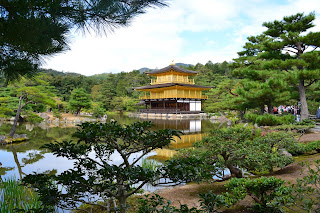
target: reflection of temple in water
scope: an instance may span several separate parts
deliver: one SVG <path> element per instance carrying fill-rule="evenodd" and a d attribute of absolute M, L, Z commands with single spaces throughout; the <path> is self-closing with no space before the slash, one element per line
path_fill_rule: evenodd
<path fill-rule="evenodd" d="M 172 157 L 177 152 L 176 150 L 178 149 L 191 147 L 193 143 L 198 142 L 196 141 L 201 141 L 205 134 L 201 132 L 201 120 L 158 120 L 154 119 L 156 120 L 151 120 L 155 126 L 155 129 L 175 129 L 179 130 L 184 133 L 179 137 L 181 138 L 175 137 L 174 138 L 175 142 L 172 142 L 167 148 L 159 149 L 156 150 L 156 155 L 150 157 L 154 159 L 165 160 L 166 160 Z"/>

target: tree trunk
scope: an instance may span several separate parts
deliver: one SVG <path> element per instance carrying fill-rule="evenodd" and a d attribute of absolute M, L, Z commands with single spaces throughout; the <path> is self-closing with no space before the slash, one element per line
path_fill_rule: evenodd
<path fill-rule="evenodd" d="M 260 115 L 263 115 L 265 110 L 263 109 L 265 109 L 263 104 L 262 106 L 261 104 L 260 109 Z"/>
<path fill-rule="evenodd" d="M 229 165 L 227 165 L 227 166 L 230 171 L 232 177 L 242 178 L 243 177 L 242 172 L 240 169 L 235 167 L 231 164 Z"/>
<path fill-rule="evenodd" d="M 244 121 L 245 120 L 244 115 L 245 115 L 245 111 L 239 110 L 241 121 Z"/>
<path fill-rule="evenodd" d="M 122 213 L 126 213 L 126 201 L 127 197 L 123 196 L 121 196 L 117 198 L 119 202 L 119 205 L 120 211 L 118 212 Z"/>
<path fill-rule="evenodd" d="M 268 112 L 269 114 L 273 114 L 273 107 L 271 103 L 269 103 L 268 106 Z"/>
<path fill-rule="evenodd" d="M 299 91 L 301 106 L 301 112 L 300 110 L 301 116 L 301 120 L 308 119 L 309 114 L 307 101 L 306 98 L 304 82 L 305 81 L 301 80 L 299 82 Z"/>
<path fill-rule="evenodd" d="M 17 125 L 18 120 L 19 120 L 22 108 L 22 96 L 20 96 L 19 99 L 19 104 L 17 112 L 15 118 L 12 128 L 9 134 L 9 136 L 11 136 L 12 137 L 15 133 Z"/>
<path fill-rule="evenodd" d="M 14 157 L 15 162 L 17 166 L 20 178 L 20 180 L 22 179 L 22 175 L 26 175 L 22 170 L 22 168 L 20 162 L 19 162 L 16 150 L 13 148 L 11 148 L 12 153 Z"/>
<path fill-rule="evenodd" d="M 76 117 L 77 116 L 79 115 L 81 111 L 81 107 L 79 107 L 76 113 Z"/>

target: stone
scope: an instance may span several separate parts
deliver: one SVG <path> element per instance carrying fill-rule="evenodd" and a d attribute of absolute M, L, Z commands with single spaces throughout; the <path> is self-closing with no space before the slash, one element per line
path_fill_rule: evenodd
<path fill-rule="evenodd" d="M 26 140 L 30 139 L 27 137 L 27 134 L 14 134 L 12 138 L 14 139 L 21 138 L 25 138 Z"/>
<path fill-rule="evenodd" d="M 42 113 L 41 112 L 40 117 L 46 120 L 50 118 L 46 113 Z"/>
<path fill-rule="evenodd" d="M 218 116 L 212 116 L 211 115 L 210 120 L 218 120 Z"/>
<path fill-rule="evenodd" d="M 76 123 L 80 123 L 83 122 L 79 119 L 76 119 L 72 122 Z"/>
<path fill-rule="evenodd" d="M 288 150 L 283 149 L 279 149 L 280 153 L 286 156 L 292 157 L 292 154 L 287 151 Z"/>
<path fill-rule="evenodd" d="M 6 136 L 2 135 L 0 135 L 0 144 L 4 144 L 5 142 Z"/>
<path fill-rule="evenodd" d="M 85 117 L 83 120 L 83 122 L 90 122 L 93 121 L 89 118 Z"/>
<path fill-rule="evenodd" d="M 15 117 L 12 117 L 8 120 L 13 121 L 15 120 Z"/>

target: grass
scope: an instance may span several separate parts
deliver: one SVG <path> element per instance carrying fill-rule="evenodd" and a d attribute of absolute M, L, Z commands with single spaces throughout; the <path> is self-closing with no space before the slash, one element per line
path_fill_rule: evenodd
<path fill-rule="evenodd" d="M 38 194 L 31 189 L 27 187 L 20 185 L 20 182 L 14 179 L 14 178 L 11 178 L 7 179 L 3 180 L 5 181 L 0 182 L 0 212 L 14 212 L 15 209 L 22 209 L 25 211 L 27 211 L 34 208 L 39 208 L 41 205 Z"/>
<path fill-rule="evenodd" d="M 161 165 L 162 164 L 157 161 L 152 159 L 143 158 L 141 161 L 141 167 L 144 168 L 148 169 L 152 171 L 154 171 L 158 170 L 158 169 Z"/>

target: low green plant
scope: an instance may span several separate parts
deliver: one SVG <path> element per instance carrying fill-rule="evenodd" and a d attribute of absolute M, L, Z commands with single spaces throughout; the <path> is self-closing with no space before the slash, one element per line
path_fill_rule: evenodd
<path fill-rule="evenodd" d="M 314 125 L 300 125 L 300 123 L 296 123 L 294 124 L 287 124 L 271 127 L 270 129 L 274 130 L 291 131 L 295 130 L 296 131 L 300 133 L 304 133 L 310 129 L 314 127 Z"/>
<path fill-rule="evenodd" d="M 226 188 L 231 192 L 225 193 L 225 196 L 232 197 L 236 200 L 242 200 L 248 195 L 253 199 L 255 203 L 253 208 L 255 212 L 261 212 L 265 213 L 270 212 L 271 213 L 279 212 L 283 212 L 283 205 L 278 201 L 281 200 L 281 201 L 288 200 L 292 200 L 291 198 L 292 188 L 284 185 L 285 181 L 278 178 L 272 177 L 262 177 L 255 179 L 241 179 L 235 178 L 231 179 L 229 183 L 226 184 Z"/>
<path fill-rule="evenodd" d="M 297 180 L 297 184 L 294 184 L 293 187 L 296 200 L 297 201 L 293 203 L 297 205 L 297 208 L 298 206 L 300 212 L 320 212 L 320 160 L 316 160 L 318 161 L 315 161 L 315 167 L 311 169 L 311 165 L 308 163 L 303 163 L 300 165 L 307 167 L 308 173 L 309 174 L 301 179 L 299 177 Z"/>
<path fill-rule="evenodd" d="M 256 118 L 255 123 L 256 123 L 260 126 L 272 126 L 279 125 L 280 123 L 280 119 L 276 116 L 269 114 L 263 114 L 265 115 L 260 115 Z"/>
<path fill-rule="evenodd" d="M 315 122 L 310 119 L 305 119 L 300 122 L 298 123 L 301 125 L 315 125 Z"/>
<path fill-rule="evenodd" d="M 256 122 L 256 118 L 260 115 L 257 114 L 251 113 L 246 113 L 244 116 L 244 118 L 250 122 L 255 123 Z"/>
<path fill-rule="evenodd" d="M 305 145 L 305 151 L 308 152 L 317 151 L 315 152 L 320 152 L 320 141 L 312 141 L 314 142 L 310 142 Z"/>
<path fill-rule="evenodd" d="M 36 114 L 37 113 L 32 112 L 28 111 L 30 112 L 27 112 L 26 122 L 27 121 L 31 123 L 41 123 L 44 119 Z"/>
<path fill-rule="evenodd" d="M 314 141 L 306 144 L 302 143 L 297 143 L 289 149 L 288 150 L 289 154 L 290 153 L 294 156 L 302 155 L 303 154 L 313 152 L 313 151 L 320 152 L 320 141 Z"/>
<path fill-rule="evenodd" d="M 270 114 L 256 115 L 258 114 L 249 113 L 245 115 L 245 118 L 249 121 L 253 123 L 257 123 L 260 126 L 271 126 L 282 125 L 286 125 L 294 123 L 295 120 L 295 116 L 290 114 L 278 116 Z"/>
<path fill-rule="evenodd" d="M 205 212 L 213 213 L 214 212 L 218 212 L 221 208 L 226 207 L 231 205 L 230 199 L 223 195 L 218 195 L 214 193 L 210 190 L 209 192 L 205 193 L 200 193 L 199 195 L 200 199 L 200 203 L 201 209 Z"/>
<path fill-rule="evenodd" d="M 0 212 L 4 212 L 2 213 L 9 212 L 7 213 L 12 212 L 20 210 L 22 212 L 27 212 L 33 210 L 31 209 L 36 209 L 40 208 L 41 204 L 41 200 L 40 202 L 38 194 L 32 189 L 21 185 L 19 184 L 21 183 L 13 178 L 8 178 L 10 179 L 5 179 L 4 181 L 0 182 L 0 189 L 1 187 L 0 195 Z"/>

